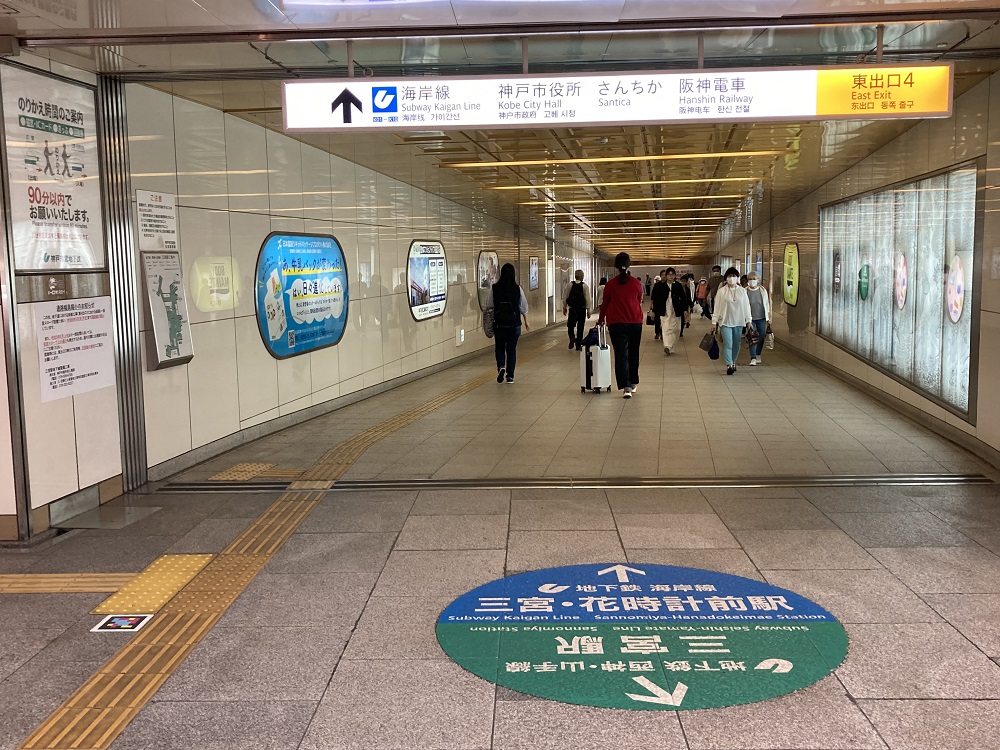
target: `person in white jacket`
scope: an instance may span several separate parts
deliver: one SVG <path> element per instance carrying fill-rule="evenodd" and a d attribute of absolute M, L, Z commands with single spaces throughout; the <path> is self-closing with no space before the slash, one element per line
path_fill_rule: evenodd
<path fill-rule="evenodd" d="M 756 272 L 752 271 L 748 274 L 748 287 L 746 291 L 751 310 L 752 324 L 758 335 L 758 342 L 750 347 L 750 365 L 755 366 L 761 364 L 761 354 L 768 325 L 771 321 L 771 308 L 768 290 L 760 285 Z"/>
<path fill-rule="evenodd" d="M 720 331 L 722 340 L 721 347 L 724 360 L 727 366 L 727 375 L 733 375 L 736 371 L 736 361 L 740 352 L 741 340 L 746 327 L 752 320 L 750 305 L 746 290 L 739 285 L 740 273 L 736 268 L 730 267 L 724 274 L 725 283 L 719 286 L 714 298 L 714 307 L 712 319 L 712 332 Z"/>

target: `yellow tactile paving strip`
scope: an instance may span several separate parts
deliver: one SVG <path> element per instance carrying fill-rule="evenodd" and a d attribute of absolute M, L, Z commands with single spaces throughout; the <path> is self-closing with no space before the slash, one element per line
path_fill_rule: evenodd
<path fill-rule="evenodd" d="M 91 614 L 156 613 L 197 575 L 215 556 L 211 554 L 191 554 L 187 555 L 163 555 L 155 561 L 100 605 L 92 610 Z"/>
<path fill-rule="evenodd" d="M 240 463 L 211 477 L 209 481 L 244 481 L 256 478 L 265 472 L 274 468 L 275 464 L 261 463 Z"/>
<path fill-rule="evenodd" d="M 326 490 L 348 470 L 353 462 L 377 441 L 410 424 L 496 378 L 488 373 L 353 437 L 329 451 L 297 481 L 221 553 L 208 563 L 182 590 L 162 607 L 161 612 L 18 746 L 19 750 L 103 750 L 109 746 L 209 631 L 284 542 L 317 505 Z M 522 357 L 522 362 L 554 346 L 554 342 Z"/>
<path fill-rule="evenodd" d="M 135 573 L 116 574 L 94 573 L 92 574 L 18 574 L 0 575 L 0 594 L 84 593 L 98 593 L 115 592 L 125 586 L 135 577 Z"/>

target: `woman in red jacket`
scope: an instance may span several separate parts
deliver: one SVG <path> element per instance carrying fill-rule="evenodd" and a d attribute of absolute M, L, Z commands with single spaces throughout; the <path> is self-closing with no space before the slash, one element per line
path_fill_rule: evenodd
<path fill-rule="evenodd" d="M 644 290 L 641 282 L 629 274 L 630 256 L 622 251 L 616 256 L 614 264 L 619 273 L 617 277 L 606 284 L 597 324 L 607 322 L 612 345 L 615 353 L 615 366 L 617 385 L 623 392 L 623 397 L 629 399 L 636 392 L 638 383 L 639 350 L 644 317 L 642 309 Z"/>

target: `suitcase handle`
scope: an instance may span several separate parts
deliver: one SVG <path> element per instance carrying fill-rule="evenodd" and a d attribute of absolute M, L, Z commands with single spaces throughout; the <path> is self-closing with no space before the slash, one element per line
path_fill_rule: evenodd
<path fill-rule="evenodd" d="M 598 344 L 599 348 L 604 349 L 608 348 L 607 339 L 607 332 L 608 330 L 606 325 L 597 325 L 598 333 Z"/>

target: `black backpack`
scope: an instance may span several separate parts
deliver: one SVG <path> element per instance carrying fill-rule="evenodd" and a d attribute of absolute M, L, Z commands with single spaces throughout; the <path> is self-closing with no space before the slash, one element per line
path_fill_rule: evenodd
<path fill-rule="evenodd" d="M 494 328 L 499 327 L 514 327 L 518 324 L 520 295 L 520 288 L 515 286 L 509 295 L 505 295 L 504 292 L 499 289 L 499 285 L 494 285 L 493 289 L 494 303 Z"/>
<path fill-rule="evenodd" d="M 567 306 L 571 308 L 580 308 L 585 307 L 586 303 L 583 287 L 583 283 L 571 282 L 571 288 L 567 298 Z"/>

